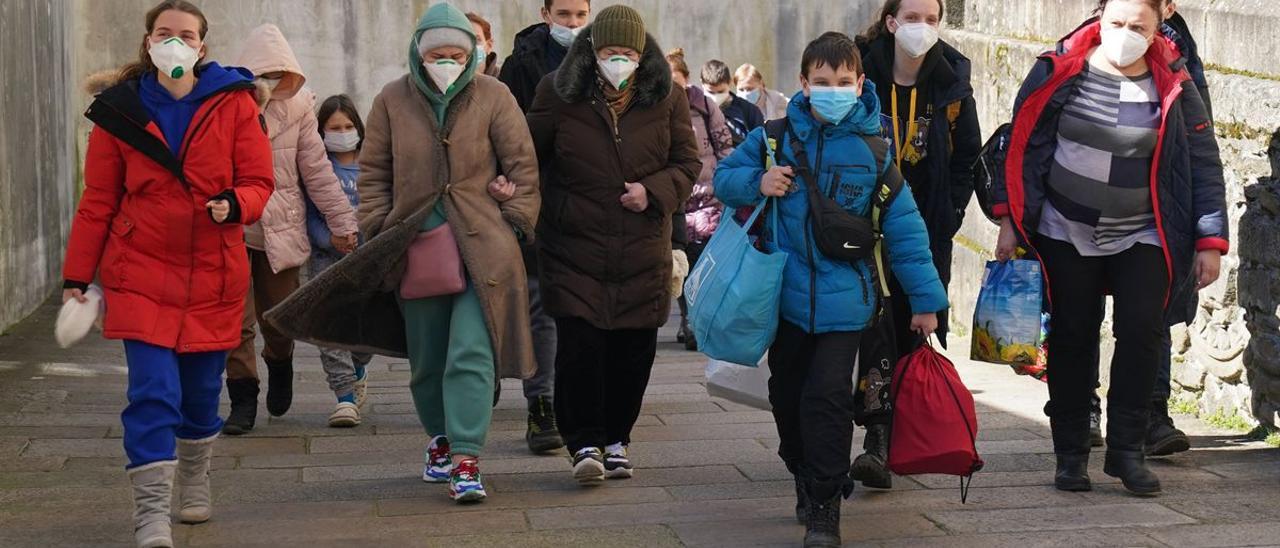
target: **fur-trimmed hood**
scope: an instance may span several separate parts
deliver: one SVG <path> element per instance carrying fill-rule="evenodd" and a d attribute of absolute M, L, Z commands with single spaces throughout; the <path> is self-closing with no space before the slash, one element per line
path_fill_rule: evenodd
<path fill-rule="evenodd" d="M 587 100 L 594 92 L 599 75 L 595 48 L 591 41 L 592 25 L 588 25 L 576 38 L 555 76 L 555 89 L 559 98 L 568 103 L 577 103 Z M 646 34 L 646 45 L 637 70 L 633 78 L 636 88 L 633 104 L 642 108 L 654 106 L 665 100 L 671 92 L 673 84 L 669 66 L 658 43 L 651 34 Z"/>

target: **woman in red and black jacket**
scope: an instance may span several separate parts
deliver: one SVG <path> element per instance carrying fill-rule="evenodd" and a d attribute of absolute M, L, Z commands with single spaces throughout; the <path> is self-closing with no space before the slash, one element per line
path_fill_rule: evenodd
<path fill-rule="evenodd" d="M 88 284 L 98 278 L 105 292 L 105 337 L 124 341 L 128 368 L 128 405 L 122 414 L 124 446 L 135 497 L 134 530 L 139 546 L 171 546 L 169 501 L 176 475 L 181 492 L 179 516 L 185 522 L 202 522 L 209 518 L 208 466 L 213 442 L 222 425 L 217 413 L 227 352 L 238 345 L 249 270 L 242 226 L 258 220 L 273 188 L 271 148 L 260 118 L 251 75 L 245 70 L 198 63 L 205 54 L 206 19 L 197 7 L 181 0 L 166 0 L 148 12 L 139 62 L 121 69 L 118 83 L 99 94 L 85 114 L 94 124 L 85 161 L 85 189 L 73 221 L 64 268 L 64 300 L 81 299 Z"/>
<path fill-rule="evenodd" d="M 1161 0 L 1103 0 L 1100 21 L 1086 23 L 1037 61 L 1018 96 L 1003 185 L 996 185 L 996 215 L 1003 218 L 996 257 L 1007 261 L 1021 242 L 1035 252 L 1043 265 L 1051 310 L 1048 406 L 1057 461 L 1055 484 L 1060 490 L 1090 490 L 1088 475 L 1090 395 L 1105 291 L 1113 295 L 1116 344 L 1109 394 L 1105 473 L 1119 478 L 1136 495 L 1154 495 L 1160 491 L 1159 481 L 1144 465 L 1143 445 L 1166 311 L 1172 296 L 1204 287 L 1218 279 L 1221 257 L 1229 248 L 1222 166 L 1212 124 L 1195 86 L 1173 44 L 1161 34 Z"/>

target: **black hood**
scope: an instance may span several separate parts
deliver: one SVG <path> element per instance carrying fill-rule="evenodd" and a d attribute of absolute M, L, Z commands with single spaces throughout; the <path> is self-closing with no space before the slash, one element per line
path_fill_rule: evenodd
<path fill-rule="evenodd" d="M 935 104 L 949 104 L 973 95 L 973 90 L 970 80 L 972 69 L 970 60 L 962 53 L 944 41 L 940 40 L 927 52 L 918 80 L 932 82 L 931 93 Z M 896 51 L 894 39 L 891 34 L 883 34 L 874 40 L 862 44 L 864 69 L 868 78 L 875 82 L 890 82 L 893 78 L 893 62 Z M 888 93 L 887 86 L 880 86 L 882 93 Z"/>

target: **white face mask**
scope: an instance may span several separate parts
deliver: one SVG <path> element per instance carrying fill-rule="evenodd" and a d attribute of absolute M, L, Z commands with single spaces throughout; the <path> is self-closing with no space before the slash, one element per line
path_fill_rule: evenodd
<path fill-rule="evenodd" d="M 728 91 L 719 93 L 711 92 L 710 89 L 704 88 L 705 92 L 709 96 L 715 101 L 717 105 L 722 106 L 730 100 L 731 96 Z"/>
<path fill-rule="evenodd" d="M 573 42 L 581 31 L 583 27 L 571 28 L 554 23 L 550 24 L 550 30 L 552 38 L 563 47 L 569 47 Z"/>
<path fill-rule="evenodd" d="M 894 35 L 897 45 L 912 58 L 918 58 L 926 54 L 937 42 L 939 38 L 939 30 L 930 24 L 920 22 L 900 24 Z"/>
<path fill-rule="evenodd" d="M 1123 68 L 1132 65 L 1146 53 L 1149 47 L 1149 43 L 1146 37 L 1134 31 L 1124 28 L 1109 28 L 1101 31 L 1101 46 L 1106 57 L 1116 68 Z"/>
<path fill-rule="evenodd" d="M 199 57 L 198 52 L 190 47 L 181 39 L 177 37 L 171 37 L 160 42 L 152 42 L 148 52 L 153 64 L 158 68 L 160 72 L 173 79 L 179 79 L 186 75 L 191 73 Z"/>
<path fill-rule="evenodd" d="M 326 132 L 323 140 L 327 150 L 330 152 L 339 153 L 350 152 L 356 150 L 360 141 L 359 133 L 354 130 L 341 132 Z"/>
<path fill-rule="evenodd" d="M 455 83 L 465 70 L 465 66 L 457 63 L 449 59 L 443 59 L 433 63 L 428 63 L 424 62 L 424 66 L 438 89 L 442 93 L 447 93 L 454 83 Z"/>
<path fill-rule="evenodd" d="M 638 68 L 638 63 L 618 54 L 605 59 L 598 59 L 598 65 L 603 75 L 616 89 L 621 90 L 628 84 L 630 78 Z"/>
<path fill-rule="evenodd" d="M 281 82 L 283 78 L 273 78 L 259 77 L 258 79 L 266 86 L 268 90 L 274 92 Z"/>

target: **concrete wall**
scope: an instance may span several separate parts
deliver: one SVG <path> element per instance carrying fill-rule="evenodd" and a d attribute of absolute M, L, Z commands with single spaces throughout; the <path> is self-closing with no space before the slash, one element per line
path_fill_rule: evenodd
<path fill-rule="evenodd" d="M 70 35 L 63 2 L 56 0 L 11 0 L 0 3 L 0 91 L 0 209 L 0 332 L 32 311 L 53 290 L 60 271 L 61 258 L 74 201 L 78 163 L 75 145 L 71 87 L 73 50 L 65 46 Z"/>
<path fill-rule="evenodd" d="M 384 84 L 406 73 L 408 47 L 416 21 L 432 2 L 421 0 L 224 0 L 199 2 L 210 22 L 209 46 L 212 59 L 232 63 L 239 52 L 238 39 L 266 21 L 280 26 L 307 74 L 309 86 L 321 96 L 346 92 L 365 110 Z M 799 58 L 808 41 L 825 31 L 861 32 L 879 7 L 879 0 L 754 0 L 673 2 L 669 0 L 595 0 L 594 11 L 622 2 L 641 11 L 649 30 L 664 49 L 684 47 L 691 69 L 695 74 L 704 62 L 716 56 L 734 68 L 747 61 L 760 67 L 770 85 L 790 93 L 798 88 Z M 144 32 L 142 16 L 155 0 L 72 0 L 78 56 L 74 73 L 80 76 L 117 66 L 135 58 Z M 514 34 L 539 20 L 539 0 L 457 0 L 453 3 L 465 11 L 475 11 L 490 20 L 498 51 L 505 57 L 512 50 Z"/>
<path fill-rule="evenodd" d="M 1280 16 L 1273 0 L 1179 0 L 1179 5 L 1211 68 L 1208 76 L 1227 183 L 1227 199 L 1235 249 L 1224 259 L 1222 279 L 1201 293 L 1201 309 L 1195 323 L 1174 330 L 1174 380 L 1178 396 L 1194 403 L 1203 414 L 1238 415 L 1275 425 L 1280 394 L 1264 396 L 1251 390 L 1249 378 L 1280 370 L 1275 361 L 1246 371 L 1245 347 L 1250 343 L 1240 293 L 1251 293 L 1239 280 L 1241 242 L 1258 241 L 1258 230 L 1280 230 L 1264 221 L 1250 223 L 1242 235 L 1240 219 L 1246 211 L 1245 189 L 1270 172 L 1267 143 L 1280 126 L 1280 58 L 1275 55 Z M 973 80 L 984 134 L 1010 119 L 1013 98 L 1036 55 L 1049 48 L 1054 40 L 1078 26 L 1097 4 L 1096 0 L 964 0 L 963 22 L 945 32 L 945 38 L 974 60 Z M 953 319 L 958 332 L 967 333 L 985 261 L 990 259 L 997 229 L 973 206 L 958 239 L 952 286 Z M 1104 377 L 1111 343 L 1108 336 L 1104 343 Z M 1280 380 L 1269 376 L 1266 386 L 1280 385 Z M 1251 290 L 1256 294 L 1266 294 L 1265 288 Z M 1109 325 L 1104 325 L 1104 335 L 1109 335 Z"/>
<path fill-rule="evenodd" d="M 0 331 L 22 318 L 54 291 L 60 278 L 61 256 L 79 185 L 79 168 L 89 125 L 80 115 L 92 98 L 80 89 L 86 76 L 97 71 L 113 69 L 136 58 L 144 33 L 143 16 L 156 0 L 6 0 L 0 6 L 0 116 L 5 128 L 0 134 L 0 268 Z M 209 44 L 212 59 L 232 63 L 239 52 L 239 38 L 265 21 L 280 25 L 308 76 L 308 84 L 321 96 L 344 92 L 352 95 L 361 109 L 367 109 L 382 86 L 406 72 L 408 43 L 417 20 L 431 2 L 424 0 L 211 0 L 199 2 L 210 22 Z M 734 67 L 749 61 L 762 69 L 771 86 L 790 92 L 798 88 L 799 56 L 806 42 L 826 30 L 862 31 L 878 0 L 755 0 L 674 2 L 667 0 L 635 0 L 626 3 L 638 9 L 663 48 L 684 47 L 694 71 L 714 55 Z M 490 19 L 499 52 L 508 55 L 516 32 L 538 21 L 538 0 L 458 0 L 454 4 Z M 595 11 L 620 2 L 595 0 Z"/>

